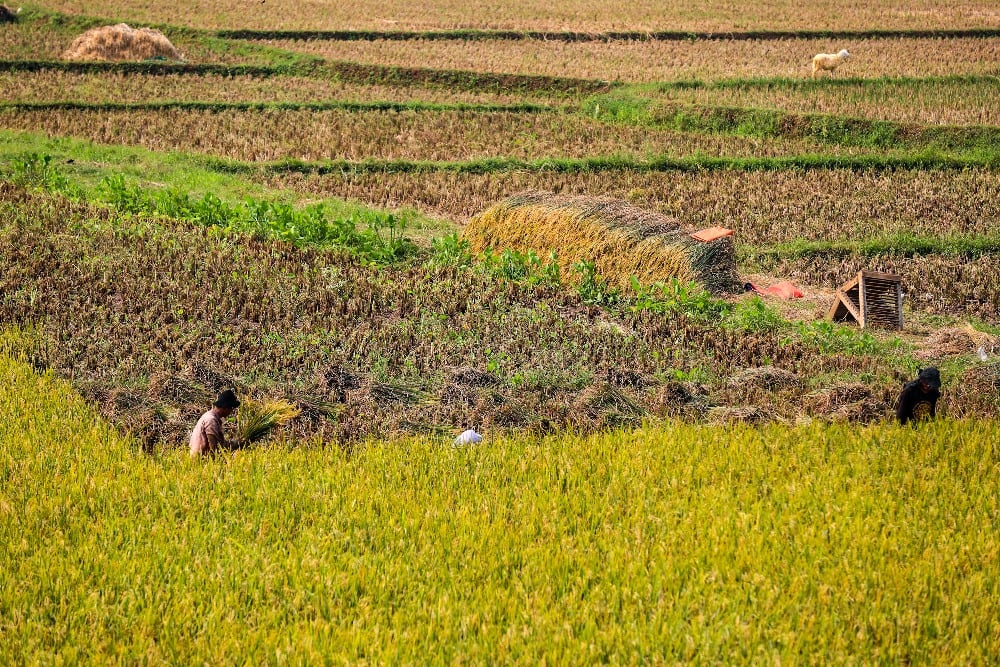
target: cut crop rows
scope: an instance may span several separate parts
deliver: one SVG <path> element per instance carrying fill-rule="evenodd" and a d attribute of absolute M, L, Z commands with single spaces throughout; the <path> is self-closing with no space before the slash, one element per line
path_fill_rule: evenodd
<path fill-rule="evenodd" d="M 642 82 L 693 79 L 760 77 L 808 77 L 813 54 L 848 48 L 853 57 L 838 70 L 837 75 L 864 78 L 1000 73 L 1000 39 L 901 39 L 842 41 L 823 39 L 780 41 L 731 41 L 574 43 L 541 41 L 451 42 L 434 40 L 403 42 L 385 40 L 368 42 L 271 40 L 259 43 L 336 60 L 347 60 L 386 66 L 422 66 L 483 72 L 572 77 L 596 80 Z"/>
<path fill-rule="evenodd" d="M 755 0 L 737 3 L 730 0 L 711 0 L 694 5 L 678 0 L 666 2 L 634 1 L 565 0 L 543 3 L 521 0 L 485 7 L 456 0 L 437 0 L 415 3 L 399 0 L 361 0 L 351 3 L 317 0 L 295 3 L 262 3 L 250 10 L 242 0 L 169 0 L 139 4 L 126 0 L 102 0 L 99 12 L 90 0 L 48 0 L 47 8 L 67 13 L 100 14 L 117 19 L 190 26 L 196 28 L 282 30 L 414 30 L 463 28 L 602 32 L 612 30 L 634 30 L 733 31 L 761 29 L 822 30 L 996 28 L 1000 22 L 1000 15 L 992 0 L 904 0 L 887 7 L 881 3 L 853 2 L 804 4 L 793 0 Z"/>
<path fill-rule="evenodd" d="M 179 150 L 206 153 L 229 159 L 252 162 L 291 159 L 307 160 L 396 160 L 465 161 L 498 156 L 526 160 L 542 158 L 580 158 L 604 155 L 660 156 L 681 157 L 689 155 L 751 157 L 789 156 L 817 152 L 817 144 L 809 140 L 751 139 L 695 134 L 604 123 L 575 115 L 559 114 L 393 111 L 209 111 L 172 109 L 163 111 L 37 110 L 0 109 L 0 123 L 6 128 L 44 132 L 56 136 L 76 136 L 102 143 L 137 145 L 160 151 Z M 827 155 L 863 155 L 872 151 L 865 148 L 823 147 Z"/>

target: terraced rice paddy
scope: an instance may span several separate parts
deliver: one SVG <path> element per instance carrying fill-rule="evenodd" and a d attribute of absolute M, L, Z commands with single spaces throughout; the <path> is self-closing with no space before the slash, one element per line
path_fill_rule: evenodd
<path fill-rule="evenodd" d="M 1000 399 L 1000 13 L 993 0 L 812 3 L 717 0 L 702 2 L 427 2 L 48 0 L 0 27 L 0 476 L 0 579 L 0 664 L 567 664 L 988 664 L 998 652 L 997 430 Z M 184 444 L 195 421 L 227 387 L 246 399 L 286 401 L 299 415 L 264 439 L 191 462 Z M 159 24 L 191 63 L 52 63 L 84 28 L 121 21 Z M 836 287 L 863 268 L 902 276 L 904 329 L 887 331 L 825 321 Z M 901 428 L 891 422 L 901 384 L 932 363 L 944 378 L 936 422 Z M 836 74 L 809 79 L 809 57 L 846 47 L 854 56 Z M 793 281 L 805 296 L 787 301 L 741 289 Z M 523 194 L 466 227 L 469 218 L 526 189 L 620 201 Z M 717 225 L 735 233 L 706 246 L 688 233 Z M 452 447 L 454 436 L 471 427 L 487 435 L 479 446 Z"/>
<path fill-rule="evenodd" d="M 579 158 L 592 155 L 681 156 L 700 154 L 712 156 L 764 157 L 801 154 L 818 150 L 816 143 L 806 140 L 764 140 L 702 135 L 608 124 L 573 115 L 545 113 L 487 113 L 436 111 L 373 112 L 329 111 L 198 111 L 176 110 L 154 111 L 32 111 L 0 110 L 0 123 L 11 128 L 87 138 L 97 142 L 139 145 L 158 151 L 180 150 L 211 154 L 246 161 L 348 159 L 453 161 L 495 157 L 530 158 L 541 155 L 554 158 Z M 841 155 L 870 153 L 863 147 L 825 148 L 826 153 Z"/>
<path fill-rule="evenodd" d="M 566 104 L 566 97 L 546 97 L 541 94 L 469 91 L 438 86 L 393 86 L 350 83 L 334 79 L 302 76 L 278 76 L 266 77 L 243 75 L 228 76 L 212 75 L 168 74 L 157 76 L 139 76 L 121 73 L 76 73 L 49 70 L 35 73 L 25 72 L 0 72 L 0 99 L 6 102 L 37 102 L 70 101 L 94 103 L 136 103 L 193 100 L 203 102 L 286 102 L 319 103 L 334 101 L 371 101 L 424 102 L 442 104 L 499 104 L 504 105 L 529 103 Z"/>
<path fill-rule="evenodd" d="M 829 114 L 913 123 L 957 125 L 1000 125 L 1000 106 L 995 101 L 1000 98 L 1000 76 L 969 78 L 945 78 L 917 83 L 910 81 L 843 82 L 835 86 L 814 86 L 804 82 L 791 82 L 787 85 L 754 85 L 682 87 L 666 86 L 643 90 L 642 94 L 658 102 L 778 109 L 797 112 Z"/>
<path fill-rule="evenodd" d="M 568 194 L 606 195 L 626 199 L 675 216 L 694 228 L 725 225 L 736 230 L 740 241 L 750 246 L 768 246 L 798 239 L 815 240 L 877 237 L 908 232 L 930 236 L 978 235 L 991 233 L 1000 214 L 1000 178 L 994 170 L 935 172 L 904 170 L 892 172 L 857 172 L 852 170 L 735 172 L 726 170 L 700 173 L 655 173 L 609 172 L 602 173 L 396 174 L 304 176 L 288 175 L 270 180 L 272 185 L 300 189 L 317 194 L 345 196 L 391 207 L 408 202 L 435 213 L 462 220 L 521 190 L 536 189 Z"/>
<path fill-rule="evenodd" d="M 654 2 L 650 0 L 606 2 L 594 0 L 562 0 L 541 4 L 526 0 L 517 0 L 485 8 L 454 0 L 435 0 L 418 4 L 396 0 L 364 0 L 348 4 L 325 0 L 307 0 L 293 5 L 265 3 L 248 11 L 246 4 L 237 0 L 149 1 L 102 0 L 99 5 L 100 13 L 117 18 L 200 27 L 229 28 L 332 30 L 354 29 L 381 30 L 476 28 L 601 31 L 626 29 L 635 30 L 724 31 L 766 29 L 796 29 L 803 30 L 975 28 L 1000 25 L 1000 11 L 989 0 L 906 0 L 889 4 L 850 0 L 834 4 L 802 4 L 791 0 L 739 2 L 732 0 L 711 0 L 694 5 L 677 0 Z M 85 0 L 53 0 L 45 5 L 57 11 L 93 14 L 99 9 Z"/>
<path fill-rule="evenodd" d="M 806 78 L 810 73 L 812 55 L 847 48 L 853 57 L 836 71 L 836 76 L 869 79 L 885 77 L 918 77 L 1000 73 L 1000 37 L 980 39 L 878 39 L 837 40 L 825 39 L 602 42 L 569 43 L 558 41 L 530 40 L 490 42 L 487 49 L 483 42 L 431 40 L 402 42 L 386 40 L 364 41 L 263 41 L 268 45 L 332 59 L 392 66 L 421 66 L 483 72 L 499 72 L 632 82 L 773 77 Z"/>

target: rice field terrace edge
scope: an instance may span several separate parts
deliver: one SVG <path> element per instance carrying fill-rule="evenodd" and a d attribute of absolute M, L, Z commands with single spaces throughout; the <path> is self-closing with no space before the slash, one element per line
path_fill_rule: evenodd
<path fill-rule="evenodd" d="M 215 156 L 233 169 L 237 163 L 260 164 L 264 170 L 431 171 L 438 169 L 477 170 L 538 169 L 531 164 L 551 162 L 556 169 L 652 168 L 646 164 L 665 159 L 792 158 L 818 152 L 821 146 L 808 136 L 792 139 L 724 136 L 637 125 L 610 123 L 575 114 L 526 113 L 522 110 L 478 110 L 371 104 L 365 108 L 301 109 L 274 107 L 226 110 L 225 105 L 196 108 L 184 103 L 146 110 L 139 108 L 30 107 L 0 104 L 0 127 L 18 131 L 40 132 L 51 137 L 72 136 L 104 144 L 138 145 L 154 151 L 178 151 Z M 937 153 L 941 157 L 966 157 L 987 162 L 1000 156 L 1000 142 L 995 157 L 984 152 L 982 137 L 966 128 L 961 138 Z M 831 159 L 913 153 L 909 145 L 898 151 L 845 142 L 823 146 L 824 157 Z M 300 161 L 294 165 L 281 163 L 286 160 Z M 498 160 L 493 165 L 480 160 Z"/>
<path fill-rule="evenodd" d="M 589 80 L 651 82 L 684 79 L 716 79 L 782 77 L 808 79 L 811 59 L 816 53 L 834 52 L 847 47 L 852 58 L 837 70 L 836 76 L 864 78 L 945 76 L 969 74 L 990 75 L 1000 74 L 1000 38 L 984 39 L 903 39 L 840 41 L 821 39 L 776 41 L 600 42 L 496 41 L 487 48 L 480 42 L 424 41 L 403 42 L 384 40 L 374 42 L 265 40 L 256 44 L 335 61 L 351 61 L 386 67 L 432 66 L 456 70 L 489 73 L 510 73 L 525 76 L 573 77 Z"/>
<path fill-rule="evenodd" d="M 899 339 L 785 323 L 751 301 L 734 307 L 692 296 L 691 305 L 667 316 L 650 309 L 596 309 L 560 281 L 511 279 L 506 273 L 408 263 L 378 269 L 339 251 L 296 246 L 184 222 L 130 216 L 4 186 L 3 191 L 3 323 L 36 329 L 24 347 L 32 360 L 68 378 L 109 417 L 127 424 L 149 442 L 177 442 L 207 397 L 223 385 L 237 387 L 242 393 L 285 396 L 297 403 L 306 417 L 296 423 L 297 433 L 341 440 L 478 425 L 543 431 L 566 426 L 586 430 L 669 415 L 705 420 L 790 418 L 774 402 L 797 414 L 804 403 L 819 416 L 866 421 L 884 416 L 901 375 L 916 365 Z M 955 368 L 947 404 L 951 415 L 1000 411 L 982 385 L 993 381 L 993 366 L 972 364 L 969 357 Z M 795 376 L 749 378 L 763 359 Z M 832 378 L 836 388 L 812 385 L 810 378 Z M 731 312 L 731 327 L 713 318 Z"/>
<path fill-rule="evenodd" d="M 561 0 L 543 5 L 521 0 L 486 10 L 452 0 L 441 0 L 413 5 L 401 0 L 382 1 L 366 0 L 346 6 L 329 0 L 312 0 L 292 7 L 264 5 L 247 13 L 245 4 L 234 0 L 163 1 L 155 4 L 108 0 L 95 2 L 76 0 L 49 0 L 43 4 L 48 10 L 72 14 L 97 14 L 111 18 L 158 24 L 181 24 L 195 28 L 286 30 L 423 30 L 476 29 L 600 32 L 620 30 L 719 32 L 757 30 L 859 30 L 994 29 L 1000 26 L 1000 14 L 989 0 L 963 0 L 954 3 L 941 0 L 906 0 L 892 3 L 851 1 L 834 6 L 813 5 L 805 6 L 791 1 L 735 3 L 725 0 L 712 0 L 694 7 L 683 2 L 598 2 L 594 0 Z"/>

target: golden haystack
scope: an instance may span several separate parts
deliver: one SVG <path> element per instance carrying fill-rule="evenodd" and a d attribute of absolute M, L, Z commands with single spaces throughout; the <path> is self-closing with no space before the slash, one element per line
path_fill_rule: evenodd
<path fill-rule="evenodd" d="M 736 289 L 739 282 L 735 267 L 735 250 L 729 237 L 706 243 L 695 240 L 673 219 L 659 213 L 634 207 L 620 200 L 585 196 L 561 196 L 546 192 L 527 191 L 508 198 L 472 219 L 463 233 L 474 252 L 509 249 L 524 252 L 531 250 L 544 257 L 551 251 L 556 251 L 560 266 L 566 271 L 579 261 L 593 261 L 598 273 L 612 284 L 627 288 L 632 275 L 645 285 L 676 278 L 684 282 L 697 281 L 714 292 Z"/>
<path fill-rule="evenodd" d="M 145 28 L 133 29 L 125 23 L 95 28 L 87 31 L 75 39 L 63 56 L 65 60 L 99 61 L 139 61 L 157 58 L 179 61 L 183 60 L 183 54 L 171 44 L 164 34 L 156 30 Z"/>

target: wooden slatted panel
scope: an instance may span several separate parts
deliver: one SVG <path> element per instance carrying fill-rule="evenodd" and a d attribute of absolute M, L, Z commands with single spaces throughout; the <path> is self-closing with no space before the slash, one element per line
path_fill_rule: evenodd
<path fill-rule="evenodd" d="M 899 329 L 903 327 L 901 277 L 897 275 L 872 272 L 860 271 L 856 276 L 842 286 L 837 292 L 837 297 L 828 314 L 828 318 L 834 321 L 857 321 L 862 328 L 876 326 Z"/>
<path fill-rule="evenodd" d="M 860 282 L 863 288 L 863 327 L 878 326 L 897 329 L 902 328 L 902 315 L 900 306 L 901 288 L 900 277 L 886 274 L 879 274 L 875 276 L 862 272 Z"/>

